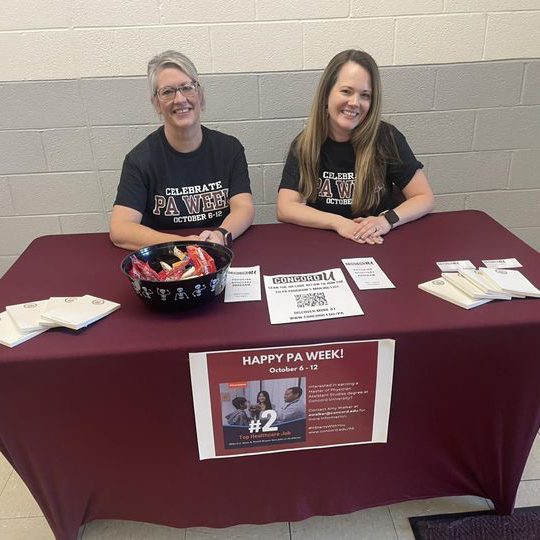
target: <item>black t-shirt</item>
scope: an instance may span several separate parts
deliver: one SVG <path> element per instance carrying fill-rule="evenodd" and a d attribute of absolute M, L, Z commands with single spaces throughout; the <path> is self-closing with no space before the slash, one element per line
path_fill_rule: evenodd
<path fill-rule="evenodd" d="M 351 142 L 337 142 L 327 137 L 321 148 L 318 185 L 318 194 L 315 202 L 307 202 L 307 205 L 322 211 L 328 212 L 350 218 L 354 217 L 351 209 L 352 197 L 355 184 L 355 154 Z M 391 130 L 398 155 L 398 159 L 391 159 L 386 165 L 386 184 L 382 194 L 380 204 L 368 213 L 375 216 L 384 210 L 392 209 L 395 205 L 392 197 L 393 185 L 402 190 L 409 182 L 417 170 L 423 168 L 423 164 L 416 159 L 403 134 L 393 126 L 384 123 L 383 129 Z M 286 160 L 279 189 L 284 188 L 299 191 L 299 184 L 300 174 L 298 162 L 295 152 L 291 148 Z"/>
<path fill-rule="evenodd" d="M 178 152 L 167 142 L 163 126 L 152 133 L 127 154 L 123 166 L 115 204 L 135 209 L 143 214 L 141 223 L 155 229 L 171 229 L 189 227 L 217 227 L 229 213 L 229 198 L 241 193 L 251 193 L 248 169 L 243 147 L 236 138 L 202 126 L 203 139 L 199 148 L 189 153 Z"/>

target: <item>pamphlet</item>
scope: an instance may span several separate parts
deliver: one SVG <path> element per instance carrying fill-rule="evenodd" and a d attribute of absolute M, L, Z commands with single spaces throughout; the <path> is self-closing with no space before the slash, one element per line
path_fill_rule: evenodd
<path fill-rule="evenodd" d="M 346 281 L 341 269 L 335 268 L 312 273 L 264 276 L 264 281 L 271 324 L 302 322 L 359 315 L 364 315 L 362 310 Z"/>
<path fill-rule="evenodd" d="M 359 444 L 382 443 L 387 441 L 392 385 L 395 341 L 390 339 L 314 344 L 308 345 L 190 353 L 189 357 L 199 456 L 201 460 Z"/>
<path fill-rule="evenodd" d="M 364 258 L 354 258 L 342 259 L 342 262 L 360 290 L 395 288 L 395 286 L 389 279 L 377 263 L 373 257 L 366 257 Z"/>
<path fill-rule="evenodd" d="M 229 268 L 227 275 L 224 302 L 261 301 L 260 269 L 259 265 L 251 267 L 234 267 Z"/>

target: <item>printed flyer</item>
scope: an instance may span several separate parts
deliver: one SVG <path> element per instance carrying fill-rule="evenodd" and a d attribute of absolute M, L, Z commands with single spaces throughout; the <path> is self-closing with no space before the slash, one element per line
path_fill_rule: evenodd
<path fill-rule="evenodd" d="M 224 303 L 225 302 L 261 301 L 260 270 L 260 265 L 250 267 L 230 267 L 227 273 Z"/>
<path fill-rule="evenodd" d="M 220 458 L 356 444 L 384 443 L 387 439 L 392 383 L 395 341 L 390 339 L 317 344 L 299 346 L 190 353 L 190 370 L 200 459 Z"/>
<path fill-rule="evenodd" d="M 264 281 L 271 324 L 278 324 L 309 321 L 363 315 L 363 312 L 348 284 L 340 268 L 334 268 L 307 274 L 295 274 L 264 276 Z"/>

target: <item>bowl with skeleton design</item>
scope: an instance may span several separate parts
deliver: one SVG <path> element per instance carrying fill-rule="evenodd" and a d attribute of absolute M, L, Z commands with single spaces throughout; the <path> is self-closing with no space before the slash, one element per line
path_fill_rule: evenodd
<path fill-rule="evenodd" d="M 215 243 L 198 241 L 180 241 L 163 243 L 145 247 L 131 253 L 125 257 L 121 264 L 121 271 L 130 281 L 134 291 L 142 301 L 151 306 L 160 310 L 179 311 L 202 305 L 212 301 L 222 293 L 225 287 L 227 273 L 233 258 L 233 253 L 229 248 Z M 133 275 L 134 257 L 158 274 L 168 267 L 173 269 L 180 259 L 176 255 L 179 250 L 187 255 L 189 251 L 194 254 L 193 247 L 188 250 L 188 246 L 201 247 L 213 260 L 215 264 L 215 271 L 211 268 L 205 268 L 209 272 L 203 275 L 194 275 L 190 268 L 196 266 L 188 262 L 185 274 L 189 276 L 182 279 L 164 280 Z"/>

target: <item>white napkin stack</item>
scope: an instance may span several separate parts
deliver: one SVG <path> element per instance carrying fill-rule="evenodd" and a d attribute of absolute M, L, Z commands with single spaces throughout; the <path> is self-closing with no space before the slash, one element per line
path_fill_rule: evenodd
<path fill-rule="evenodd" d="M 480 269 L 476 270 L 461 270 L 458 272 L 472 284 L 489 294 L 496 295 L 502 295 L 508 297 L 502 299 L 511 299 L 513 296 L 522 298 L 525 296 L 514 295 L 504 290 L 495 283 L 489 279 L 487 277 Z"/>
<path fill-rule="evenodd" d="M 492 282 L 506 292 L 517 297 L 533 297 L 540 298 L 540 290 L 533 285 L 520 271 L 507 269 L 495 268 L 479 268 L 479 270 L 486 279 Z"/>
<path fill-rule="evenodd" d="M 32 338 L 46 331 L 48 328 L 42 328 L 39 330 L 35 330 L 24 333 L 16 326 L 8 312 L 6 311 L 0 313 L 0 344 L 11 348 Z"/>
<path fill-rule="evenodd" d="M 37 330 L 42 330 L 43 326 L 40 325 L 41 315 L 47 303 L 47 299 L 38 301 L 21 304 L 6 306 L 6 310 L 18 329 L 22 332 L 25 333 Z"/>
<path fill-rule="evenodd" d="M 455 287 L 474 299 L 487 299 L 491 300 L 496 299 L 504 299 L 511 300 L 511 295 L 492 293 L 482 289 L 469 280 L 463 275 L 457 272 L 444 272 L 440 275 Z"/>
<path fill-rule="evenodd" d="M 520 271 L 506 269 L 481 267 L 477 269 L 461 269 L 457 272 L 443 272 L 442 277 L 417 285 L 420 289 L 466 309 L 473 308 L 496 299 L 507 300 L 514 298 L 536 297 L 540 299 L 540 290 L 533 285 Z"/>
<path fill-rule="evenodd" d="M 433 295 L 466 309 L 470 309 L 491 301 L 491 299 L 476 299 L 470 296 L 455 286 L 445 277 L 441 277 L 418 285 L 420 289 Z"/>
<path fill-rule="evenodd" d="M 47 300 L 42 300 L 7 306 L 5 311 L 0 314 L 0 344 L 10 347 L 15 346 L 42 333 L 50 328 L 61 326 L 76 330 L 83 328 L 110 314 L 120 308 L 120 304 L 90 295 L 85 295 L 80 297 L 52 297 Z"/>
<path fill-rule="evenodd" d="M 82 297 L 51 297 L 46 303 L 43 310 L 42 315 L 39 322 L 40 325 L 48 328 L 61 326 L 60 324 L 49 319 L 44 317 L 43 313 L 47 312 L 58 307 L 78 301 Z"/>
<path fill-rule="evenodd" d="M 120 304 L 89 295 L 85 295 L 75 301 L 69 302 L 65 302 L 61 305 L 56 304 L 48 305 L 42 315 L 44 319 L 65 327 L 75 330 L 78 330 L 91 324 L 117 310 L 120 306 Z"/>

